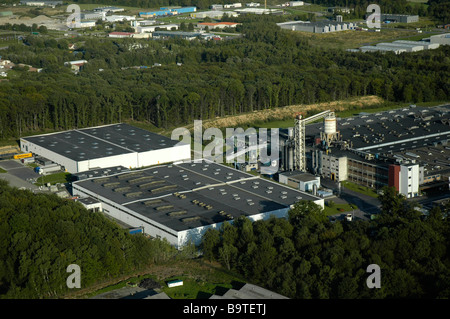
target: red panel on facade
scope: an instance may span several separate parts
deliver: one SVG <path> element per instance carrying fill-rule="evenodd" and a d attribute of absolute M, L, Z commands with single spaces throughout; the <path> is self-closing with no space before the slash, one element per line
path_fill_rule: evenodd
<path fill-rule="evenodd" d="M 388 180 L 388 185 L 391 187 L 395 187 L 398 192 L 399 190 L 400 172 L 400 166 L 398 165 L 389 165 Z"/>

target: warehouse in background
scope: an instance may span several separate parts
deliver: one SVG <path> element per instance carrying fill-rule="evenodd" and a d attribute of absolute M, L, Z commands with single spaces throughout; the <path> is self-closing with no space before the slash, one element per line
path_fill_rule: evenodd
<path fill-rule="evenodd" d="M 391 23 L 389 22 L 396 23 L 410 23 L 417 22 L 419 21 L 419 17 L 418 15 L 414 15 L 394 14 L 388 14 L 382 13 L 380 19 L 382 22 L 387 23 Z"/>
<path fill-rule="evenodd" d="M 300 31 L 314 33 L 324 33 L 344 31 L 349 30 L 353 30 L 356 26 L 356 24 L 352 22 L 325 21 L 312 22 L 307 21 L 287 21 L 289 22 L 277 23 L 280 28 L 295 31 Z"/>
<path fill-rule="evenodd" d="M 123 166 L 129 168 L 138 168 L 153 165 L 185 160 L 190 160 L 191 156 L 190 146 L 160 135 L 126 124 L 115 124 L 41 135 L 20 138 L 20 145 L 22 152 L 31 153 L 47 158 L 57 164 L 70 173 L 77 173 L 91 170 L 95 168 L 104 168 L 116 166 Z"/>

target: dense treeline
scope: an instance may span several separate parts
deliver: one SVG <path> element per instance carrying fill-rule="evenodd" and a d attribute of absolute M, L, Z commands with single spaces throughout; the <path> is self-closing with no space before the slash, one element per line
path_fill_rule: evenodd
<path fill-rule="evenodd" d="M 252 222 L 244 217 L 235 220 L 233 225 L 225 224 L 220 230 L 212 229 L 208 230 L 203 237 L 202 248 L 205 258 L 220 261 L 224 266 L 245 276 L 247 280 L 293 298 L 450 298 L 450 253 L 447 242 L 450 238 L 449 206 L 443 211 L 439 208 L 434 208 L 426 218 L 409 205 L 391 188 L 380 197 L 383 211 L 375 221 L 336 222 L 330 223 L 320 207 L 311 202 L 301 201 L 289 213 L 288 219 L 274 219 Z M 379 264 L 381 271 L 381 289 L 368 289 L 366 282 L 371 273 L 366 272 L 370 264 Z"/>
<path fill-rule="evenodd" d="M 246 16 L 240 31 L 246 36 L 219 42 L 188 41 L 177 39 L 161 41 L 140 41 L 133 39 L 99 39 L 95 38 L 77 39 L 78 50 L 71 53 L 68 49 L 68 40 L 29 36 L 24 44 L 14 44 L 2 52 L 2 56 L 16 62 L 43 68 L 41 73 L 18 71 L 16 76 L 0 83 L 0 138 L 16 137 L 36 131 L 68 129 L 128 120 L 146 121 L 160 127 L 185 125 L 195 119 L 203 119 L 301 103 L 308 104 L 366 95 L 379 95 L 388 101 L 411 102 L 448 100 L 450 89 L 448 85 L 449 63 L 449 49 L 446 45 L 438 49 L 400 55 L 390 54 L 369 54 L 312 48 L 304 35 L 277 28 L 275 24 L 277 17 Z M 63 62 L 85 58 L 89 61 L 78 75 L 73 75 Z M 150 66 L 145 69 L 136 69 L 132 66 Z M 150 67 L 159 62 L 162 67 Z"/>
<path fill-rule="evenodd" d="M 166 242 L 159 240 L 150 240 L 141 235 L 131 235 L 100 214 L 88 212 L 81 204 L 59 198 L 55 195 L 43 194 L 35 194 L 8 186 L 6 182 L 0 179 L 0 298 L 58 298 L 69 292 L 66 281 L 70 273 L 65 271 L 70 264 L 79 264 L 81 271 L 81 288 L 87 288 L 94 284 L 145 269 L 151 265 L 167 259 L 175 254 L 174 248 Z"/>

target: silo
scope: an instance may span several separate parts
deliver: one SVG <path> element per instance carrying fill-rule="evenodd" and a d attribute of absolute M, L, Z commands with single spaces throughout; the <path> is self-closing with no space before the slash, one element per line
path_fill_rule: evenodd
<path fill-rule="evenodd" d="M 288 135 L 289 139 L 293 139 L 294 137 L 294 129 L 293 127 L 289 127 L 288 130 Z"/>
<path fill-rule="evenodd" d="M 326 136 L 328 136 L 336 134 L 337 125 L 336 122 L 336 118 L 334 115 L 330 115 L 324 118 L 324 132 Z"/>

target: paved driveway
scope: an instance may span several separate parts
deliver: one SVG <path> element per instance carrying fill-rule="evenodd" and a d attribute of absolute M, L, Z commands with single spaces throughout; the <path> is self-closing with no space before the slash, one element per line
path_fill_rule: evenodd
<path fill-rule="evenodd" d="M 20 188 L 23 187 L 30 189 L 37 189 L 37 187 L 28 180 L 35 179 L 41 175 L 34 172 L 32 168 L 25 166 L 16 160 L 2 160 L 0 163 L 0 167 L 6 170 L 8 173 L 0 173 L 0 178 L 7 180 L 10 184 L 12 186 Z"/>
<path fill-rule="evenodd" d="M 371 214 L 376 214 L 381 212 L 381 204 L 378 199 L 367 195 L 363 194 L 341 187 L 341 194 L 338 198 L 348 203 L 354 204 L 359 208 L 351 212 L 354 216 L 355 220 L 361 219 L 365 220 L 369 219 Z M 321 183 L 323 186 L 333 190 L 334 191 L 338 191 L 338 183 L 330 180 L 323 179 L 321 179 Z M 345 218 L 345 214 L 337 215 L 333 216 L 338 218 L 336 220 L 341 220 Z"/>

